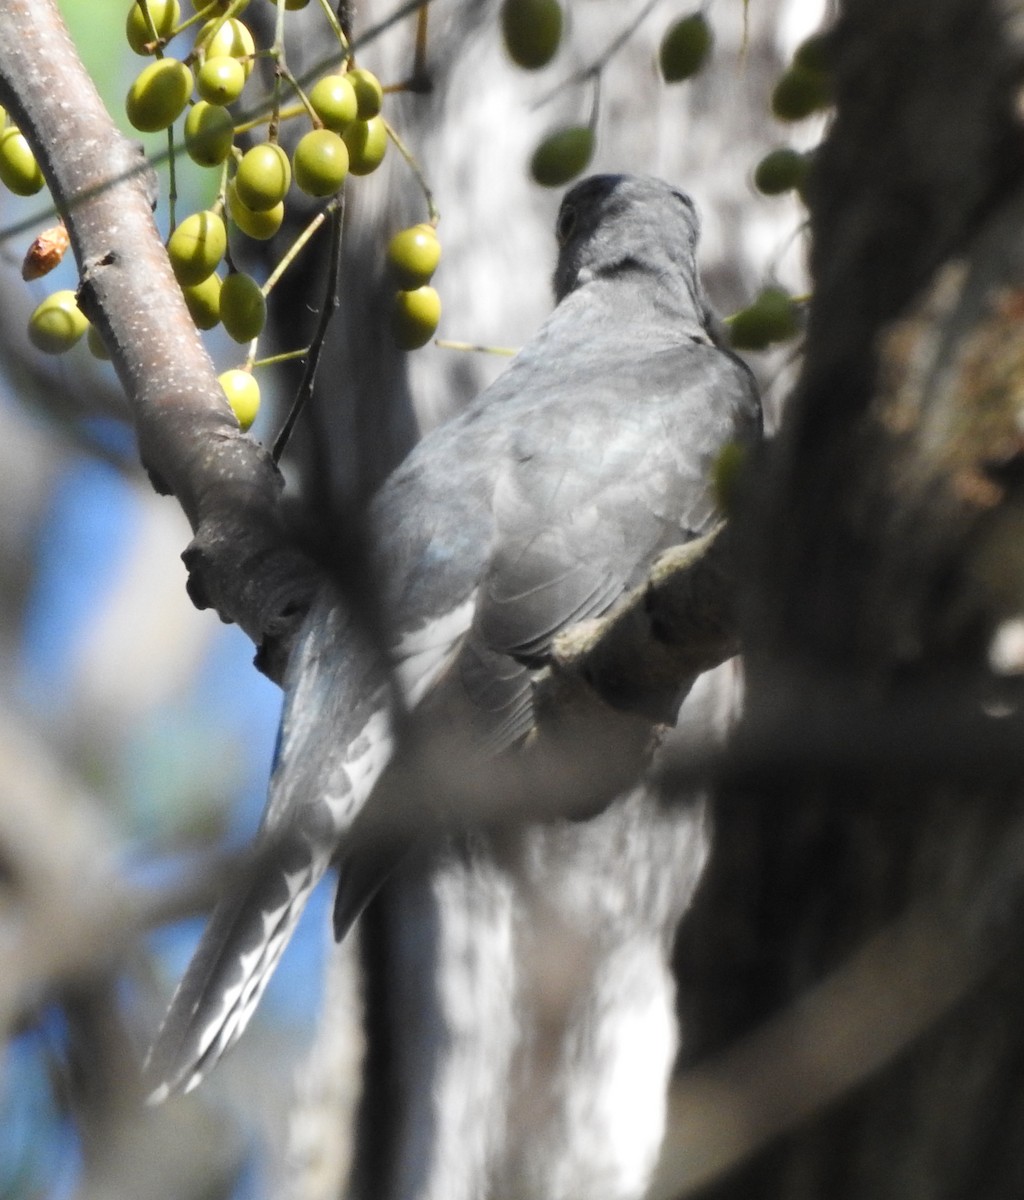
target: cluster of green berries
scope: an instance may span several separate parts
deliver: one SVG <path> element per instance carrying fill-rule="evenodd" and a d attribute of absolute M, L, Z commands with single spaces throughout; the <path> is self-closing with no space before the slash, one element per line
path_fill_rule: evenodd
<path fill-rule="evenodd" d="M 777 119 L 787 122 L 799 121 L 830 106 L 832 93 L 829 64 L 829 42 L 827 33 L 819 33 L 808 38 L 797 47 L 792 62 L 776 84 L 771 97 L 771 110 Z M 764 195 L 775 196 L 795 190 L 803 200 L 807 178 L 814 151 L 801 152 L 789 147 L 780 147 L 767 154 L 756 166 L 753 176 L 754 186 Z"/>
<path fill-rule="evenodd" d="M 805 40 L 795 51 L 793 60 L 776 84 L 771 97 L 771 110 L 777 119 L 788 122 L 801 120 L 830 106 L 832 94 L 829 58 L 829 34 L 819 33 Z M 763 350 L 776 343 L 788 340 L 798 333 L 800 325 L 798 304 L 785 290 L 776 286 L 769 286 L 762 289 L 752 303 L 727 319 L 733 347 L 748 350 Z M 754 187 L 765 196 L 778 196 L 794 191 L 803 199 L 814 150 L 802 152 L 790 147 L 780 147 L 771 151 L 758 162 L 753 173 Z"/>
<path fill-rule="evenodd" d="M 392 332 L 396 342 L 401 348 L 410 350 L 424 346 L 432 337 L 440 320 L 441 304 L 437 291 L 429 285 L 441 257 L 441 248 L 434 227 L 426 222 L 398 231 L 390 240 L 387 252 L 389 271 L 398 288 L 394 297 L 392 312 Z"/>
<path fill-rule="evenodd" d="M 148 133 L 169 129 L 182 118 L 183 147 L 194 164 L 222 171 L 219 196 L 209 209 L 187 215 L 174 228 L 166 244 L 171 264 L 196 327 L 206 331 L 220 324 L 235 341 L 248 344 L 260 335 L 266 321 L 267 295 L 254 278 L 231 267 L 228 222 L 243 235 L 260 241 L 273 237 L 283 225 L 287 195 L 292 185 L 317 200 L 335 196 L 349 176 L 369 175 L 381 164 L 388 146 L 388 128 L 381 114 L 384 90 L 374 73 L 351 65 L 321 78 L 281 120 L 295 116 L 312 124 L 289 155 L 274 139 L 242 149 L 236 145 L 236 119 L 229 107 L 242 97 L 258 53 L 250 27 L 239 17 L 249 0 L 194 0 L 197 14 L 183 21 L 180 0 L 135 0 L 126 16 L 125 36 L 133 52 L 151 58 L 133 81 L 125 99 L 125 111 L 133 128 Z M 440 245 L 432 225 L 421 225 L 397 233 L 388 247 L 388 262 L 397 286 L 392 323 L 397 345 L 409 349 L 424 345 L 437 329 L 441 300 L 429 283 L 440 257 Z M 88 333 L 89 344 L 99 357 L 108 357 L 103 342 L 76 305 L 74 293 L 66 289 L 45 298 L 29 319 L 29 339 L 44 353 L 64 353 Z M 0 111 L 0 180 L 11 190 L 25 196 L 43 188 L 43 177 L 26 141 Z M 259 387 L 250 365 L 222 373 L 219 380 L 243 429 L 251 424 L 259 407 Z M 199 25 L 187 55 L 176 58 L 164 49 L 186 29 Z M 283 0 L 288 10 L 305 8 L 310 0 Z"/>
<path fill-rule="evenodd" d="M 233 339 L 243 344 L 257 338 L 266 324 L 266 294 L 251 276 L 231 269 L 223 278 L 217 273 L 228 252 L 227 218 L 243 235 L 260 241 L 272 238 L 283 225 L 287 195 L 293 183 L 303 193 L 320 200 L 336 194 L 350 175 L 367 175 L 381 165 L 389 138 L 382 114 L 383 88 L 371 71 L 355 69 L 322 77 L 306 97 L 313 127 L 298 140 L 290 157 L 275 139 L 259 143 L 242 152 L 235 144 L 235 122 L 229 107 L 241 97 L 258 53 L 250 29 L 238 16 L 212 15 L 201 27 L 186 61 L 163 56 L 145 67 L 130 87 L 125 106 L 131 124 L 145 132 L 170 127 L 185 111 L 184 144 L 189 157 L 201 167 L 228 168 L 219 203 L 211 209 L 184 217 L 167 241 L 170 260 L 195 324 L 204 331 L 220 324 Z M 150 21 L 161 39 L 173 38 L 180 22 L 179 0 L 148 0 L 149 21 L 136 0 L 127 18 L 126 31 L 131 48 L 145 55 L 157 49 Z M 220 380 L 243 429 L 249 427 L 258 407 L 258 384 L 248 369 L 225 371 Z M 285 0 L 289 10 L 305 6 L 304 0 Z"/>
<path fill-rule="evenodd" d="M 761 290 L 752 303 L 726 318 L 730 341 L 734 348 L 744 350 L 766 350 L 772 344 L 786 341 L 794 337 L 800 330 L 799 306 L 792 296 L 784 289 L 777 286 L 767 286 Z"/>
<path fill-rule="evenodd" d="M 514 63 L 530 71 L 545 67 L 556 54 L 562 38 L 564 19 L 560 0 L 504 0 L 500 12 L 501 31 L 506 51 Z M 535 149 L 530 162 L 530 173 L 535 182 L 545 187 L 562 187 L 584 172 L 593 158 L 595 148 L 594 115 L 588 124 L 577 123 L 561 127 L 546 135 Z M 690 78 L 702 68 L 710 53 L 713 41 L 711 28 L 703 12 L 696 12 L 674 22 L 663 35 L 658 54 L 658 66 L 666 83 L 675 83 Z"/>
<path fill-rule="evenodd" d="M 564 15 L 560 0 L 504 0 L 500 10 L 500 23 L 503 42 L 508 55 L 517 66 L 527 70 L 538 70 L 548 65 L 557 53 L 563 35 Z M 530 172 L 534 180 L 543 186 L 558 187 L 567 183 L 585 170 L 592 158 L 594 150 L 594 131 L 586 125 L 571 125 L 554 130 L 544 138 L 537 147 L 531 159 Z"/>
<path fill-rule="evenodd" d="M 821 32 L 806 39 L 796 48 L 792 61 L 775 85 L 771 98 L 771 109 L 774 116 L 781 121 L 792 122 L 802 120 L 831 106 L 833 93 L 831 75 L 831 44 L 829 32 Z"/>

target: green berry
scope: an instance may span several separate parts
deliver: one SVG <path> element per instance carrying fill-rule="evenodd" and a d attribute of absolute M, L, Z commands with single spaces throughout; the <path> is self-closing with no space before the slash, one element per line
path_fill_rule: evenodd
<path fill-rule="evenodd" d="M 0 106 L 0 132 L 5 128 L 7 120 L 7 114 L 6 109 Z"/>
<path fill-rule="evenodd" d="M 800 187 L 807 173 L 808 165 L 805 155 L 791 148 L 786 147 L 774 150 L 764 157 L 756 166 L 753 178 L 755 186 L 763 195 L 776 196 Z"/>
<path fill-rule="evenodd" d="M 383 90 L 378 78 L 370 71 L 363 69 L 355 69 L 348 73 L 347 78 L 355 93 L 357 104 L 357 118 L 362 121 L 368 121 L 380 113 L 383 100 Z"/>
<path fill-rule="evenodd" d="M 280 202 L 272 208 L 264 211 L 255 211 L 249 208 L 239 199 L 234 180 L 228 184 L 227 194 L 228 212 L 241 231 L 251 238 L 258 240 L 267 240 L 275 235 L 282 225 L 284 216 L 284 203 Z"/>
<path fill-rule="evenodd" d="M 737 510 L 737 501 L 742 482 L 742 476 L 748 464 L 750 456 L 749 447 L 735 441 L 728 441 L 721 449 L 712 465 L 711 476 L 712 490 L 718 507 L 725 516 L 733 516 Z"/>
<path fill-rule="evenodd" d="M 325 127 L 337 133 L 341 133 L 356 119 L 358 106 L 355 90 L 348 76 L 332 74 L 323 77 L 315 84 L 309 94 L 309 102 Z"/>
<path fill-rule="evenodd" d="M 251 276 L 241 273 L 231 273 L 223 282 L 220 294 L 220 317 L 226 331 L 237 342 L 247 342 L 258 336 L 264 326 L 266 318 L 266 301 L 259 286 Z"/>
<path fill-rule="evenodd" d="M 207 210 L 189 215 L 177 225 L 168 242 L 168 252 L 175 275 L 180 284 L 192 286 L 200 283 L 211 275 L 223 258 L 227 247 L 226 230 L 222 218 L 214 212 Z"/>
<path fill-rule="evenodd" d="M 309 132 L 300 139 L 295 149 L 293 160 L 294 175 L 297 186 L 308 195 L 319 198 L 333 195 L 341 186 L 348 172 L 348 152 L 344 142 L 338 134 L 326 129 L 317 129 Z"/>
<path fill-rule="evenodd" d="M 383 117 L 377 116 L 368 121 L 356 120 L 345 131 L 342 136 L 349 153 L 349 170 L 351 174 L 358 176 L 368 175 L 378 168 L 385 155 L 388 139 Z"/>
<path fill-rule="evenodd" d="M 439 322 L 441 311 L 440 297 L 435 289 L 429 286 L 422 286 L 413 290 L 401 290 L 396 293 L 392 315 L 392 330 L 395 341 L 399 348 L 409 350 L 420 348 L 432 338 Z"/>
<path fill-rule="evenodd" d="M 428 224 L 420 224 L 397 232 L 390 240 L 387 251 L 388 264 L 398 286 L 403 289 L 414 290 L 429 282 L 440 260 L 441 248 L 434 228 Z"/>
<path fill-rule="evenodd" d="M 291 182 L 291 169 L 286 153 L 277 143 L 265 142 L 250 148 L 241 159 L 235 178 L 235 183 L 238 196 L 247 207 L 255 211 L 266 211 L 273 208 L 284 199 Z"/>
<path fill-rule="evenodd" d="M 64 353 L 77 343 L 86 332 L 89 322 L 77 305 L 75 294 L 72 290 L 62 290 L 51 294 L 40 303 L 29 318 L 28 335 L 33 345 L 41 352 L 54 355 Z"/>
<path fill-rule="evenodd" d="M 210 167 L 221 164 L 230 155 L 235 133 L 233 119 L 226 108 L 199 100 L 190 110 L 185 122 L 184 132 L 186 149 L 189 155 L 198 165 Z"/>
<path fill-rule="evenodd" d="M 801 120 L 826 107 L 831 103 L 831 91 L 828 77 L 822 73 L 793 64 L 778 81 L 771 95 L 771 109 L 776 118 L 785 121 L 796 121 Z"/>
<path fill-rule="evenodd" d="M 699 12 L 676 21 L 665 33 L 659 49 L 659 66 L 664 80 L 669 83 L 681 81 L 691 77 L 701 68 L 710 52 L 713 40 L 711 28 L 703 14 Z"/>
<path fill-rule="evenodd" d="M 234 16 L 227 19 L 215 18 L 205 23 L 196 38 L 196 49 L 204 60 L 225 56 L 240 60 L 246 79 L 251 74 L 255 49 L 254 39 L 248 27 Z"/>
<path fill-rule="evenodd" d="M 218 380 L 242 431 L 247 431 L 254 422 L 260 406 L 260 390 L 257 382 L 251 373 L 240 369 L 231 369 L 219 375 Z"/>
<path fill-rule="evenodd" d="M 771 343 L 786 340 L 794 336 L 798 330 L 797 311 L 791 296 L 780 288 L 770 287 L 762 290 L 753 304 L 733 315 L 728 322 L 731 343 L 736 349 L 763 350 Z"/>
<path fill-rule="evenodd" d="M 563 14 L 558 0 L 504 0 L 500 14 L 503 39 L 508 54 L 517 65 L 527 69 L 538 69 L 546 65 L 556 54 L 562 36 Z"/>
<path fill-rule="evenodd" d="M 90 351 L 95 358 L 102 361 L 109 361 L 111 356 L 101 335 L 98 330 L 93 324 L 89 323 L 86 336 L 87 344 Z"/>
<path fill-rule="evenodd" d="M 228 105 L 237 100 L 243 90 L 247 76 L 243 64 L 237 59 L 227 55 L 207 58 L 198 71 L 196 78 L 196 89 L 202 99 L 214 105 Z"/>
<path fill-rule="evenodd" d="M 592 130 L 585 126 L 571 126 L 554 132 L 546 137 L 538 146 L 531 159 L 530 172 L 536 183 L 549 187 L 560 187 L 579 175 L 588 166 L 594 151 L 594 136 Z"/>
<path fill-rule="evenodd" d="M 802 41 L 794 52 L 793 61 L 796 66 L 814 72 L 825 75 L 831 71 L 832 49 L 832 35 L 828 32 L 819 32 Z"/>
<path fill-rule="evenodd" d="M 140 5 L 137 1 L 129 11 L 126 21 L 126 38 L 132 50 L 139 55 L 150 55 L 153 51 L 153 34 Z M 148 0 L 148 10 L 157 35 L 157 39 L 167 41 L 180 21 L 180 6 L 177 0 Z"/>
<path fill-rule="evenodd" d="M 17 128 L 11 124 L 0 132 L 0 181 L 13 193 L 20 196 L 31 196 L 41 190 L 45 182 L 41 170 L 27 141 Z"/>
<path fill-rule="evenodd" d="M 129 121 L 137 129 L 144 132 L 154 132 L 168 128 L 182 112 L 192 92 L 193 80 L 192 73 L 184 63 L 174 58 L 165 57 L 146 66 L 132 84 L 126 98 L 126 109 Z"/>
<path fill-rule="evenodd" d="M 220 321 L 220 295 L 222 283 L 218 275 L 214 273 L 196 285 L 182 287 L 183 295 L 193 321 L 199 330 L 207 330 L 214 328 Z"/>

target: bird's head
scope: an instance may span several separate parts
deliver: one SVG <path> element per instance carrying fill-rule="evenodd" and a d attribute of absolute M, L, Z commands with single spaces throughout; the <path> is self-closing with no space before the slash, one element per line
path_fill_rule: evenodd
<path fill-rule="evenodd" d="M 635 278 L 649 288 L 652 281 L 669 290 L 678 305 L 690 310 L 704 326 L 710 314 L 697 271 L 696 250 L 701 225 L 695 204 L 685 192 L 655 177 L 607 174 L 588 177 L 572 188 L 562 201 L 555 227 L 560 249 L 554 277 L 555 298 L 560 302 L 566 295 L 593 281 Z"/>

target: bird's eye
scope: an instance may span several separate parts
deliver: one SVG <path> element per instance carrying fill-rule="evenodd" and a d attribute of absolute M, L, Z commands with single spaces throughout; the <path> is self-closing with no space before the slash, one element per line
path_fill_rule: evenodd
<path fill-rule="evenodd" d="M 563 204 L 558 216 L 556 224 L 556 237 L 559 245 L 564 245 L 574 231 L 576 220 L 576 208 L 570 204 Z"/>

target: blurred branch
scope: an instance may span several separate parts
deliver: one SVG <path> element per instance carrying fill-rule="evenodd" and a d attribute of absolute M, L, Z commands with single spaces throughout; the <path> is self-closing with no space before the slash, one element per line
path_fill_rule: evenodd
<path fill-rule="evenodd" d="M 797 1128 L 884 1067 L 945 1016 L 973 990 L 1006 950 L 993 945 L 990 927 L 1003 916 L 1009 894 L 1020 898 L 1024 861 L 1024 829 L 1018 824 L 989 876 L 989 887 L 964 913 L 923 901 L 872 937 L 838 969 L 802 994 L 795 1002 L 715 1058 L 683 1074 L 672 1091 L 664 1154 L 649 1200 L 689 1196 L 783 1134 Z"/>

